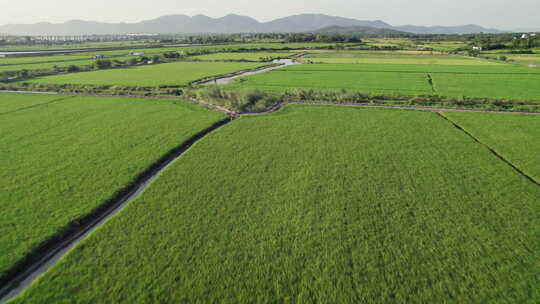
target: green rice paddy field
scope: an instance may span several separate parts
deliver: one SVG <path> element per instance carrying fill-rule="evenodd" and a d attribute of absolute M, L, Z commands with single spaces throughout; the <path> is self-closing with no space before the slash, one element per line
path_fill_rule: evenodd
<path fill-rule="evenodd" d="M 270 59 L 283 58 L 290 58 L 295 53 L 288 53 L 280 52 L 282 53 L 268 52 L 231 52 L 229 53 L 217 53 L 205 55 L 197 56 L 190 57 L 190 59 L 194 59 L 210 61 L 236 60 L 257 61 L 266 61 Z"/>
<path fill-rule="evenodd" d="M 176 62 L 174 63 L 168 63 L 135 67 L 124 69 L 114 69 L 48 76 L 34 79 L 25 82 L 33 83 L 56 84 L 91 85 L 111 85 L 155 87 L 162 86 L 184 86 L 194 81 L 244 70 L 253 69 L 266 65 L 262 63 L 230 62 Z"/>
<path fill-rule="evenodd" d="M 540 116 L 536 115 L 522 115 L 508 114 L 504 115 L 491 113 L 475 113 L 453 112 L 445 112 L 444 115 L 462 127 L 482 142 L 486 144 L 503 156 L 513 164 L 540 183 Z"/>
<path fill-rule="evenodd" d="M 461 96 L 534 101 L 540 101 L 540 70 L 510 64 L 486 66 L 440 65 L 406 64 L 308 64 L 287 67 L 269 72 L 239 79 L 237 83 L 230 85 L 230 87 L 253 88 L 272 91 L 284 91 L 300 88 L 318 90 L 339 90 L 343 89 L 365 93 L 393 95 L 410 95 L 433 94 L 455 97 Z M 433 78 L 433 88 L 429 85 L 428 74 Z"/>
<path fill-rule="evenodd" d="M 0 58 L 0 66 L 9 65 L 17 65 L 39 63 L 57 62 L 66 61 L 72 61 L 93 59 L 93 56 L 89 55 L 57 55 L 55 56 L 49 56 L 27 57 L 18 57 Z"/>
<path fill-rule="evenodd" d="M 34 107 L 56 101 L 65 99 L 65 97 L 56 95 L 39 95 L 17 94 L 2 94 L 0 97 L 0 115 L 4 115 L 10 113 L 28 109 Z"/>
<path fill-rule="evenodd" d="M 51 69 L 55 66 L 62 67 L 66 67 L 70 65 L 90 65 L 96 61 L 92 58 L 96 55 L 103 55 L 112 60 L 126 60 L 129 53 L 136 52 L 144 53 L 145 56 L 161 55 L 167 52 L 176 52 L 185 53 L 203 51 L 216 52 L 225 51 L 252 50 L 263 49 L 272 50 L 289 49 L 293 50 L 297 49 L 309 49 L 325 47 L 333 45 L 328 43 L 290 43 L 286 44 L 280 43 L 249 43 L 247 44 L 241 44 L 197 46 L 175 47 L 151 48 L 139 48 L 108 51 L 99 51 L 75 53 L 68 55 L 43 56 L 27 57 L 14 57 L 0 58 L 0 72 L 12 71 L 16 71 L 25 69 L 30 70 Z M 260 61 L 260 55 L 256 53 L 239 53 L 240 55 L 222 53 L 213 59 L 212 57 L 200 58 L 207 60 L 241 60 Z M 292 54 L 282 53 L 274 57 L 288 57 Z M 264 56 L 273 56 L 277 54 L 267 54 Z"/>
<path fill-rule="evenodd" d="M 186 102 L 145 100 L 118 98 L 70 97 L 14 94 L 0 94 L 0 190 L 0 272 L 0 278 L 9 269 L 19 262 L 39 244 L 63 230 L 68 223 L 91 212 L 129 184 L 135 177 L 160 158 L 195 134 L 224 118 L 223 115 Z"/>
<path fill-rule="evenodd" d="M 368 53 L 344 52 L 337 53 L 328 53 L 310 54 L 302 58 L 302 61 L 306 62 L 325 63 L 335 63 L 382 64 L 416 64 L 439 65 L 476 65 L 480 66 L 489 65 L 499 65 L 500 63 L 493 62 L 481 59 L 461 56 L 435 55 L 417 55 L 398 53 L 380 53 L 372 52 Z"/>
<path fill-rule="evenodd" d="M 89 59 L 87 60 L 61 61 L 51 62 L 47 62 L 27 64 L 5 65 L 0 65 L 0 72 L 18 71 L 25 70 L 45 70 L 52 69 L 56 67 L 68 67 L 72 65 L 81 66 L 92 65 L 96 61 L 93 59 Z"/>
<path fill-rule="evenodd" d="M 430 112 L 310 106 L 288 106 L 270 115 L 244 117 L 221 128 L 196 144 L 166 171 L 151 187 L 104 226 L 93 233 L 12 303 L 93 303 L 100 302 L 133 303 L 489 303 L 534 303 L 540 301 L 538 251 L 540 189 L 446 120 Z"/>

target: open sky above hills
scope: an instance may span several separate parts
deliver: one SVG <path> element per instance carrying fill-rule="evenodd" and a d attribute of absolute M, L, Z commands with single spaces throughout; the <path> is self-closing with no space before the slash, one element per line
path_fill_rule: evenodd
<path fill-rule="evenodd" d="M 103 0 L 83 1 L 61 0 L 48 1 L 36 0 L 22 0 L 18 1 L 0 0 L 0 25 L 10 23 L 61 22 L 76 19 L 109 22 L 135 22 L 171 14 L 183 14 L 190 15 L 203 14 L 213 17 L 220 17 L 228 13 L 233 13 L 250 16 L 262 21 L 266 21 L 294 14 L 309 13 L 321 13 L 365 20 L 383 20 L 394 25 L 408 24 L 423 25 L 451 25 L 474 24 L 502 29 L 531 28 L 539 28 L 540 2 L 536 0 L 513 0 L 511 6 L 507 0 L 456 0 L 452 1 L 442 0 L 413 0 L 405 2 L 401 0 L 362 0 L 353 2 L 346 0 L 289 0 L 284 7 L 283 2 L 273 1 L 230 0 L 226 1 L 204 0 L 194 1 L 158 0 L 149 2 L 121 0 L 111 1 Z"/>

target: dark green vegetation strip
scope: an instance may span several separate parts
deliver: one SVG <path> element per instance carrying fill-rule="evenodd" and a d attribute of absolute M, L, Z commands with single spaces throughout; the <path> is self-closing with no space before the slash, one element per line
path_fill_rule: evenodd
<path fill-rule="evenodd" d="M 340 90 L 344 89 L 352 91 L 373 94 L 417 95 L 430 95 L 434 94 L 429 84 L 427 74 L 431 75 L 435 84 L 435 94 L 442 96 L 455 97 L 470 97 L 533 101 L 540 101 L 540 73 L 534 69 L 508 65 L 485 66 L 425 65 L 351 64 L 312 64 L 306 65 L 292 66 L 266 73 L 252 76 L 241 79 L 239 83 L 231 85 L 231 87 L 254 88 L 272 91 L 288 91 L 300 88 L 318 90 Z"/>
<path fill-rule="evenodd" d="M 538 271 L 539 189 L 451 124 L 431 112 L 361 109 L 314 106 L 289 106 L 270 115 L 240 118 L 199 142 L 161 176 L 141 197 L 105 226 L 93 234 L 34 284 L 15 303 L 121 302 L 126 303 L 282 303 L 369 303 L 441 303 L 534 302 L 540 298 Z"/>
<path fill-rule="evenodd" d="M 531 177 L 538 183 L 540 183 L 540 116 L 518 115 L 499 115 L 491 113 L 474 113 L 452 112 L 448 111 L 443 114 L 479 140 L 507 159 L 514 165 Z"/>
<path fill-rule="evenodd" d="M 4 277 L 9 269 L 13 269 L 38 246 L 60 234 L 79 219 L 91 213 L 132 182 L 137 175 L 193 135 L 224 118 L 223 114 L 211 112 L 199 106 L 183 102 L 110 98 L 78 97 L 2 116 L 2 127 L 0 131 L 1 164 L 0 179 L 0 232 L 0 278 Z M 0 100 L 7 97 L 0 94 Z"/>

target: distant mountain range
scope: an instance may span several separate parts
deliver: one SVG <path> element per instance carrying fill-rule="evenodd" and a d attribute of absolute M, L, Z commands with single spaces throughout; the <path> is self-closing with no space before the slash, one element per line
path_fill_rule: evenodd
<path fill-rule="evenodd" d="M 410 25 L 402 26 L 393 26 L 380 20 L 374 21 L 368 21 L 317 14 L 301 14 L 278 19 L 268 22 L 260 22 L 250 17 L 231 14 L 220 18 L 213 18 L 202 15 L 191 16 L 181 15 L 169 15 L 150 20 L 133 23 L 108 23 L 74 20 L 59 24 L 44 22 L 33 24 L 12 24 L 0 26 L 0 33 L 15 35 L 71 35 L 112 34 L 131 34 L 135 33 L 156 34 L 174 34 L 233 33 L 268 33 L 272 32 L 289 33 L 309 32 L 333 26 L 349 27 L 354 26 L 369 27 L 377 29 L 386 29 L 412 33 L 429 34 L 459 34 L 484 32 L 489 33 L 497 33 L 502 31 L 485 28 L 475 25 L 469 25 L 448 27 L 436 26 L 431 27 Z"/>

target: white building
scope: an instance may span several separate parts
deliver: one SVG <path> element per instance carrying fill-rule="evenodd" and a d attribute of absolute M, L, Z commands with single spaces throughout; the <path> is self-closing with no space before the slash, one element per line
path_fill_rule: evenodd
<path fill-rule="evenodd" d="M 475 51 L 480 51 L 478 52 L 482 51 L 482 47 L 478 46 L 473 46 L 472 50 Z"/>

